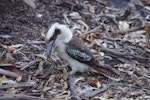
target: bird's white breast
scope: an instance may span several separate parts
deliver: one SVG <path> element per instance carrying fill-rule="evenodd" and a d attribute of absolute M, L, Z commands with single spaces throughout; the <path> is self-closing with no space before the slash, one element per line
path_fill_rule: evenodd
<path fill-rule="evenodd" d="M 72 70 L 72 73 L 79 72 L 84 72 L 88 70 L 89 70 L 89 66 L 76 60 L 77 59 L 74 59 L 67 54 L 65 50 L 65 45 L 62 43 L 58 45 L 56 45 L 56 49 L 59 57 L 64 60 L 68 62 Z"/>

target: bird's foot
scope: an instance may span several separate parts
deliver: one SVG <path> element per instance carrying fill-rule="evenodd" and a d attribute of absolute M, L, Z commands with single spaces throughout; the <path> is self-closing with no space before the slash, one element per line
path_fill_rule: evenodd
<path fill-rule="evenodd" d="M 64 64 L 64 65 L 59 66 L 59 68 L 65 68 L 69 65 L 68 64 Z"/>
<path fill-rule="evenodd" d="M 71 76 L 73 76 L 75 72 L 73 71 L 65 73 L 64 78 L 64 80 L 66 80 Z"/>
<path fill-rule="evenodd" d="M 70 77 L 68 76 L 72 76 L 72 73 L 71 72 L 67 72 L 66 74 L 65 72 L 63 79 L 66 80 Z"/>

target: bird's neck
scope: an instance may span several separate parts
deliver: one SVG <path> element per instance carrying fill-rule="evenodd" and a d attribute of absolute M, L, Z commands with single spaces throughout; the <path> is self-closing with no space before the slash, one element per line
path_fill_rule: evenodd
<path fill-rule="evenodd" d="M 73 35 L 67 35 L 69 36 L 65 35 L 67 36 L 58 36 L 56 40 L 55 41 L 55 45 L 56 47 L 67 44 L 68 43 L 73 39 Z"/>

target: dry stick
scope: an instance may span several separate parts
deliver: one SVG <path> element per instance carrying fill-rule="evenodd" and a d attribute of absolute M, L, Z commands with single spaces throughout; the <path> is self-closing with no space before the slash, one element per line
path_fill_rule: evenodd
<path fill-rule="evenodd" d="M 94 33 L 98 31 L 101 27 L 102 26 L 98 26 L 93 29 L 84 33 L 85 34 L 81 34 L 83 35 L 81 36 L 86 35 L 90 33 Z"/>
<path fill-rule="evenodd" d="M 111 54 L 119 56 L 123 56 L 125 58 L 129 58 L 124 56 L 126 55 L 127 57 L 127 52 L 121 53 L 121 52 L 110 49 L 106 48 L 101 48 L 100 50 L 103 52 L 111 53 Z"/>
<path fill-rule="evenodd" d="M 88 98 L 95 96 L 96 94 L 97 96 L 97 94 L 102 92 L 106 90 L 108 87 L 107 85 L 103 85 L 103 88 L 99 89 L 96 90 L 92 92 L 88 92 L 85 94 L 83 95 Z"/>
<path fill-rule="evenodd" d="M 42 61 L 41 60 L 38 66 L 40 74 L 44 75 L 42 74 L 44 74 L 43 70 L 45 69 L 43 68 L 44 62 Z"/>
<path fill-rule="evenodd" d="M 15 78 L 19 77 L 19 75 L 13 72 L 8 71 L 10 70 L 5 70 L 0 68 L 0 73 L 1 75 L 5 75 L 10 77 Z"/>
<path fill-rule="evenodd" d="M 145 27 L 134 27 L 134 28 L 126 30 L 117 30 L 112 32 L 112 34 L 122 34 L 129 33 L 140 30 L 144 30 Z"/>
<path fill-rule="evenodd" d="M 29 28 L 25 26 L 16 25 L 12 25 L 14 28 L 14 26 L 20 28 L 24 29 L 28 31 L 35 32 L 42 32 L 42 30 L 35 29 Z"/>
<path fill-rule="evenodd" d="M 61 99 L 51 98 L 44 98 L 40 97 L 30 96 L 22 94 L 0 94 L 0 100 L 59 100 Z"/>
<path fill-rule="evenodd" d="M 22 88 L 31 87 L 35 84 L 30 82 L 29 82 L 26 82 L 22 83 L 10 84 L 2 85 L 0 88 L 1 89 L 14 88 Z"/>
<path fill-rule="evenodd" d="M 36 62 L 40 62 L 42 60 L 39 59 L 35 59 L 37 60 L 34 60 L 30 62 L 21 68 L 20 70 L 24 70 L 29 67 L 36 63 Z"/>
<path fill-rule="evenodd" d="M 77 94 L 75 87 L 75 78 L 74 78 L 71 76 L 69 76 L 69 82 L 70 90 L 72 94 L 72 99 L 78 100 L 82 100 L 81 99 Z"/>

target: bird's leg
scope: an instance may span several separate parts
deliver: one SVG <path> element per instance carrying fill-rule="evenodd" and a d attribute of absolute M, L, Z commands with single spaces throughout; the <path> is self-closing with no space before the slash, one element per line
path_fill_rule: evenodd
<path fill-rule="evenodd" d="M 70 76 L 75 75 L 73 74 L 77 71 L 75 70 L 74 70 L 71 68 L 72 71 L 70 71 L 64 74 L 64 80 L 67 80 Z M 67 63 L 65 67 L 69 65 Z"/>
<path fill-rule="evenodd" d="M 60 69 L 63 69 L 67 67 L 68 65 L 69 64 L 65 64 L 57 67 Z"/>
<path fill-rule="evenodd" d="M 65 73 L 63 79 L 66 80 L 71 76 L 75 75 L 74 74 L 74 72 L 70 71 L 72 72 L 69 72 Z"/>
<path fill-rule="evenodd" d="M 72 75 L 77 72 L 75 70 L 71 70 L 73 71 L 70 71 L 70 75 Z"/>

